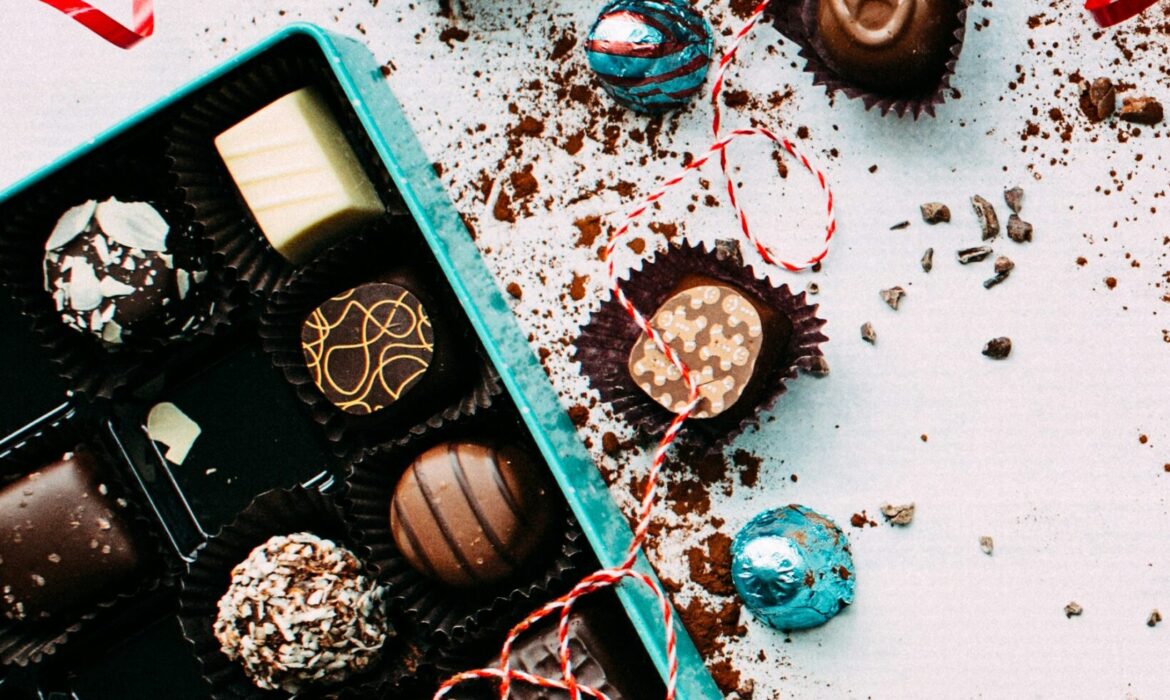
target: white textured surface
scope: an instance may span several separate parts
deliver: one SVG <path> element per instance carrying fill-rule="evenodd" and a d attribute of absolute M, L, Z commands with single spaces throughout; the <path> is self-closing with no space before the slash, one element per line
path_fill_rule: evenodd
<path fill-rule="evenodd" d="M 1047 110 L 1077 113 L 1068 72 L 1129 78 L 1143 90 L 1170 100 L 1170 83 L 1162 72 L 1170 40 L 1155 31 L 1130 68 L 1116 67 L 1117 47 L 1082 34 L 1077 2 L 1002 1 L 973 7 L 970 25 L 988 19 L 991 25 L 969 36 L 956 84 L 964 95 L 924 122 L 881 118 L 852 102 L 828 103 L 766 26 L 755 35 L 734 84 L 762 98 L 791 86 L 795 94 L 778 107 L 731 111 L 732 125 L 756 117 L 789 132 L 804 124 L 812 134 L 802 145 L 826 158 L 840 206 L 841 237 L 818 281 L 832 376 L 796 381 L 763 429 L 736 443 L 766 458 L 758 485 L 713 484 L 712 509 L 728 535 L 761 508 L 796 500 L 846 523 L 862 508 L 877 520 L 880 503 L 916 501 L 917 517 L 909 528 L 850 529 L 858 571 L 857 605 L 824 628 L 785 639 L 748 621 L 748 635 L 728 646 L 743 677 L 755 679 L 757 697 L 934 697 L 1156 698 L 1170 689 L 1170 624 L 1144 625 L 1153 607 L 1170 613 L 1169 421 L 1170 345 L 1162 340 L 1170 308 L 1163 300 L 1168 213 L 1162 211 L 1169 151 L 1164 127 L 1120 142 L 1114 126 L 1089 130 L 1077 116 L 1065 144 Z M 575 157 L 561 147 L 578 129 L 600 138 L 606 120 L 587 126 L 587 110 L 550 90 L 549 70 L 584 66 L 577 46 L 561 64 L 548 57 L 554 40 L 572 26 L 582 35 L 599 4 L 590 0 L 462 0 L 475 18 L 456 21 L 472 33 L 465 42 L 441 43 L 437 0 L 262 3 L 158 0 L 159 34 L 128 53 L 113 49 L 32 0 L 10 0 L 0 58 L 0 104 L 4 105 L 0 183 L 15 179 L 297 17 L 364 38 L 382 61 L 393 62 L 392 83 L 502 281 L 524 289 L 516 311 L 542 348 L 567 405 L 580 402 L 585 391 L 564 344 L 601 292 L 602 266 L 590 251 L 576 246 L 575 219 L 597 213 L 611 223 L 633 202 L 612 189 L 573 204 L 581 191 L 628 181 L 643 193 L 706 143 L 709 113 L 705 105 L 668 121 L 657 142 L 678 156 L 659 161 L 644 143 L 626 138 L 647 120 L 626 117 L 616 156 L 589 137 Z M 800 253 L 815 248 L 814 189 L 807 178 L 776 179 L 770 159 L 752 145 L 734 149 L 753 181 L 743 189 L 755 224 Z M 967 197 L 982 192 L 1007 219 L 1000 192 L 1014 183 L 1026 187 L 1024 217 L 1037 226 L 1034 244 L 996 243 L 1018 266 L 1006 284 L 983 290 L 991 261 L 965 269 L 954 262 L 954 250 L 979 238 Z M 670 516 L 654 556 L 669 579 L 687 580 L 685 551 L 713 532 L 708 515 Z M 477 185 L 530 165 L 539 186 L 530 215 L 508 225 L 490 214 L 500 183 L 483 199 Z M 726 206 L 685 211 L 690 193 L 677 195 L 657 216 L 695 240 L 731 235 L 735 225 Z M 917 217 L 917 204 L 931 199 L 950 203 L 955 223 L 928 229 Z M 993 363 L 978 353 L 987 338 L 1010 335 L 1016 348 L 1008 361 Z M 527 113 L 547 122 L 542 137 L 518 137 L 509 157 L 508 133 Z M 898 283 L 909 291 L 899 312 L 883 306 L 877 290 Z M 573 274 L 589 274 L 591 298 L 565 304 Z M 594 441 L 613 424 L 597 409 L 584 433 Z M 699 3 L 725 28 L 739 25 L 718 2 Z M 857 328 L 868 319 L 879 333 L 876 347 L 861 342 Z M 934 272 L 923 275 L 917 260 L 928 245 L 936 249 Z M 1020 141 L 1029 119 L 1054 136 Z M 1072 599 L 1085 606 L 1083 617 L 1066 620 L 1061 609 Z M 1046 10 L 1051 23 L 1030 31 L 1027 18 Z M 979 551 L 981 535 L 995 537 L 993 557 Z M 683 607 L 699 591 L 687 584 L 677 599 Z M 774 273 L 800 287 L 813 278 Z M 902 219 L 915 222 L 905 232 L 885 230 Z M 630 511 L 624 476 L 615 492 Z"/>

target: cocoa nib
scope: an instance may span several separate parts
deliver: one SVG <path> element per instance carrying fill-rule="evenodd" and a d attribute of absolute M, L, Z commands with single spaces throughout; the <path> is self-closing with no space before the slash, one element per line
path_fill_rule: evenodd
<path fill-rule="evenodd" d="M 871 322 L 865 322 L 861 327 L 861 336 L 863 340 L 871 344 L 876 344 L 876 332 Z"/>
<path fill-rule="evenodd" d="M 1155 608 L 1150 614 L 1147 620 L 1147 626 L 1151 627 L 1155 627 L 1163 619 L 1161 613 Z"/>
<path fill-rule="evenodd" d="M 981 550 L 988 555 L 992 555 L 994 548 L 994 542 L 992 537 L 988 536 L 981 536 L 979 540 Z"/>
<path fill-rule="evenodd" d="M 1015 187 L 1004 191 L 1004 198 L 1007 205 L 1012 212 L 1017 214 L 1021 211 L 1024 192 L 1022 188 Z"/>
<path fill-rule="evenodd" d="M 897 310 L 901 299 L 905 294 L 905 290 L 900 287 L 896 286 L 888 289 L 881 290 L 880 294 L 882 298 L 892 309 Z"/>
<path fill-rule="evenodd" d="M 934 252 L 933 248 L 928 248 L 923 255 L 921 259 L 921 265 L 924 272 L 929 273 L 933 267 L 933 256 Z"/>
<path fill-rule="evenodd" d="M 1070 618 L 1074 616 L 1080 616 L 1083 612 L 1083 607 L 1074 601 L 1069 603 L 1063 608 L 1067 618 Z"/>
<path fill-rule="evenodd" d="M 1108 78 L 1096 78 L 1083 89 L 1080 99 L 1080 109 L 1090 122 L 1095 123 L 1102 121 L 1108 118 L 1114 113 L 1116 105 L 1116 92 L 1112 81 Z"/>
<path fill-rule="evenodd" d="M 810 358 L 807 362 L 805 368 L 805 372 L 816 377 L 824 377 L 829 375 L 830 369 L 828 362 L 824 357 L 818 355 Z"/>
<path fill-rule="evenodd" d="M 982 240 L 989 240 L 994 238 L 1000 233 L 1000 226 L 998 218 L 993 206 L 990 202 L 981 196 L 976 195 L 972 197 L 972 205 L 980 224 L 982 231 Z"/>
<path fill-rule="evenodd" d="M 881 514 L 893 525 L 904 526 L 908 525 L 912 522 L 915 512 L 915 504 L 894 505 L 887 503 L 881 506 Z"/>
<path fill-rule="evenodd" d="M 925 222 L 931 224 L 936 224 L 942 222 L 950 222 L 951 218 L 951 214 L 949 208 L 944 204 L 936 202 L 922 204 L 920 207 L 921 213 Z"/>
<path fill-rule="evenodd" d="M 1018 243 L 1027 242 L 1032 241 L 1033 227 L 1030 223 L 1022 220 L 1018 215 L 1013 213 L 1009 218 L 1007 228 L 1007 234 L 1010 239 Z"/>
<path fill-rule="evenodd" d="M 993 253 L 993 249 L 989 246 L 979 246 L 970 248 L 962 249 L 957 252 L 958 261 L 964 265 L 984 260 Z"/>
<path fill-rule="evenodd" d="M 1164 114 L 1163 106 L 1159 101 L 1153 98 L 1144 96 L 1135 98 L 1125 98 L 1119 116 L 1121 120 L 1133 123 L 1148 125 L 1153 125 L 1162 121 Z"/>
<path fill-rule="evenodd" d="M 999 337 L 988 341 L 983 350 L 982 354 L 992 359 L 998 360 L 1007 358 L 1011 351 L 1012 346 L 1010 338 L 1004 337 Z"/>
<path fill-rule="evenodd" d="M 1014 268 L 1014 264 L 1010 259 L 1005 256 L 998 256 L 994 264 L 995 276 L 984 281 L 983 286 L 989 289 L 1003 282 L 1010 274 Z"/>

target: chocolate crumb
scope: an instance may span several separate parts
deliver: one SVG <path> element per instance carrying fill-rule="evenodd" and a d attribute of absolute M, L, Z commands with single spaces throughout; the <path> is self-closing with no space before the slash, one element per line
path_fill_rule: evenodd
<path fill-rule="evenodd" d="M 932 225 L 942 222 L 951 222 L 951 214 L 949 208 L 944 204 L 936 202 L 922 204 L 920 208 L 922 216 L 925 222 Z"/>
<path fill-rule="evenodd" d="M 1111 276 L 1105 278 L 1104 281 L 1105 285 L 1111 290 L 1115 289 L 1117 285 L 1117 279 Z"/>
<path fill-rule="evenodd" d="M 1127 122 L 1148 125 L 1153 125 L 1162 121 L 1164 114 L 1163 105 L 1157 100 L 1150 97 L 1143 96 L 1134 98 L 1125 98 L 1119 114 L 1120 119 Z"/>
<path fill-rule="evenodd" d="M 1102 77 L 1094 80 L 1083 89 L 1080 98 L 1080 108 L 1082 112 L 1091 123 L 1097 123 L 1108 118 L 1114 113 L 1116 105 L 1116 91 L 1111 79 Z"/>
<path fill-rule="evenodd" d="M 1004 191 L 1004 198 L 1007 205 L 1012 212 L 1017 214 L 1021 211 L 1024 192 L 1022 188 L 1018 187 L 1014 187 Z"/>
<path fill-rule="evenodd" d="M 982 231 L 982 239 L 987 240 L 994 239 L 1000 233 L 1000 226 L 998 218 L 993 206 L 989 201 L 979 195 L 974 195 L 971 201 Z"/>
<path fill-rule="evenodd" d="M 603 434 L 602 441 L 603 450 L 607 455 L 612 456 L 618 454 L 621 450 L 621 444 L 616 435 L 616 434 L 610 431 Z"/>
<path fill-rule="evenodd" d="M 876 344 L 876 332 L 871 322 L 865 322 L 860 329 L 862 339 L 871 344 Z"/>
<path fill-rule="evenodd" d="M 982 354 L 992 359 L 999 360 L 1007 358 L 1011 352 L 1012 346 L 1010 338 L 1004 337 L 999 337 L 988 341 L 983 350 Z"/>
<path fill-rule="evenodd" d="M 979 542 L 981 550 L 987 555 L 992 555 L 994 548 L 993 538 L 989 536 L 980 536 Z"/>
<path fill-rule="evenodd" d="M 580 427 L 587 423 L 589 416 L 589 412 L 588 408 L 579 404 L 573 406 L 568 409 L 568 415 L 575 426 Z"/>
<path fill-rule="evenodd" d="M 513 281 L 507 284 L 506 289 L 509 295 L 518 300 L 522 298 L 522 294 L 523 292 L 521 286 L 517 283 Z"/>
<path fill-rule="evenodd" d="M 1063 608 L 1067 618 L 1071 618 L 1075 616 L 1080 616 L 1083 612 L 1083 607 L 1074 601 L 1069 603 Z"/>
<path fill-rule="evenodd" d="M 904 289 L 899 286 L 897 286 L 887 289 L 881 290 L 880 294 L 883 300 L 894 310 L 898 310 L 901 298 L 906 294 Z"/>
<path fill-rule="evenodd" d="M 891 525 L 904 526 L 908 525 L 912 522 L 915 512 L 915 504 L 894 505 L 887 503 L 881 506 L 881 513 Z"/>
<path fill-rule="evenodd" d="M 1075 262 L 1076 262 L 1077 265 L 1082 267 L 1086 265 L 1088 261 L 1085 257 L 1082 256 L 1077 258 Z"/>
<path fill-rule="evenodd" d="M 908 221 L 903 221 L 895 224 L 890 227 L 890 231 L 897 230 L 907 229 L 910 225 L 910 221 L 906 220 Z"/>
<path fill-rule="evenodd" d="M 1033 226 L 1029 223 L 1021 219 L 1018 215 L 1013 213 L 1009 217 L 1007 228 L 1007 234 L 1010 239 L 1018 243 L 1027 242 L 1032 241 L 1033 231 Z"/>
<path fill-rule="evenodd" d="M 731 239 L 724 239 L 715 241 L 714 251 L 716 258 L 721 261 L 728 261 L 733 262 L 738 266 L 743 266 L 743 261 L 742 252 L 738 241 Z"/>
<path fill-rule="evenodd" d="M 1162 616 L 1158 610 L 1154 609 L 1150 614 L 1147 620 L 1146 624 L 1150 627 L 1154 627 L 1162 621 Z"/>
<path fill-rule="evenodd" d="M 934 252 L 933 248 L 928 248 L 923 255 L 921 259 L 921 266 L 924 272 L 929 273 L 933 267 L 933 256 Z"/>
<path fill-rule="evenodd" d="M 806 287 L 807 293 L 811 295 L 815 295 L 819 293 L 820 289 L 818 284 L 815 282 L 810 282 Z"/>
<path fill-rule="evenodd" d="M 828 362 L 824 357 L 819 355 L 810 358 L 805 368 L 805 372 L 816 377 L 824 377 L 829 375 L 830 369 Z"/>
<path fill-rule="evenodd" d="M 873 521 L 868 517 L 867 513 L 864 510 L 859 513 L 854 513 L 850 519 L 850 523 L 853 527 L 862 528 L 866 527 L 868 525 L 871 527 L 876 527 L 877 523 Z"/>
<path fill-rule="evenodd" d="M 994 263 L 994 269 L 996 273 L 1007 273 L 1014 269 L 1014 262 L 1005 256 L 998 256 Z"/>
<path fill-rule="evenodd" d="M 989 246 L 979 246 L 959 250 L 957 253 L 958 260 L 961 264 L 966 265 L 975 262 L 979 262 L 985 259 L 995 251 Z"/>

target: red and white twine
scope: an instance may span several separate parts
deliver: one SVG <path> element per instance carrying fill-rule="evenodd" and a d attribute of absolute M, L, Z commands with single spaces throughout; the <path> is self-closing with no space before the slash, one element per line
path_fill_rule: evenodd
<path fill-rule="evenodd" d="M 110 16 L 83 0 L 39 0 L 43 3 L 52 7 L 65 14 L 111 43 L 123 49 L 129 49 L 140 41 L 152 35 L 154 30 L 153 0 L 134 0 L 133 4 L 131 25 L 127 27 Z"/>
<path fill-rule="evenodd" d="M 663 619 L 667 659 L 666 700 L 675 700 L 677 689 L 677 642 L 671 605 L 660 585 L 652 577 L 633 568 L 648 534 L 656 503 L 656 488 L 669 448 L 700 401 L 698 382 L 687 366 L 625 294 L 617 276 L 615 260 L 618 242 L 629 232 L 633 224 L 669 191 L 701 168 L 717 153 L 726 182 L 728 198 L 734 209 L 742 232 L 767 263 L 779 265 L 790 271 L 798 271 L 814 265 L 825 257 L 836 227 L 832 192 L 823 173 L 789 141 L 762 127 L 740 128 L 721 136 L 721 114 L 719 100 L 727 70 L 745 38 L 757 24 L 772 1 L 764 0 L 753 11 L 751 16 L 720 59 L 711 95 L 714 110 L 713 129 L 715 140 L 703 155 L 688 164 L 676 175 L 666 180 L 627 215 L 622 225 L 612 234 L 605 248 L 608 278 L 615 298 L 631 318 L 680 373 L 689 390 L 688 404 L 673 419 L 655 449 L 640 506 L 636 528 L 624 560 L 619 566 L 598 571 L 586 577 L 569 592 L 539 609 L 511 629 L 500 654 L 498 667 L 468 671 L 449 678 L 435 694 L 434 700 L 441 700 L 457 685 L 473 679 L 497 679 L 501 700 L 508 699 L 513 682 L 527 683 L 546 688 L 566 691 L 572 700 L 588 697 L 598 700 L 611 700 L 602 692 L 579 683 L 573 672 L 569 644 L 569 622 L 573 604 L 584 596 L 630 579 L 646 586 L 657 599 Z M 736 196 L 734 182 L 728 167 L 726 149 L 734 140 L 747 136 L 761 136 L 768 139 L 799 161 L 817 180 L 827 199 L 824 245 L 820 251 L 806 260 L 793 262 L 778 258 L 752 231 L 746 214 Z M 559 615 L 558 636 L 562 679 L 543 678 L 511 668 L 511 655 L 514 644 L 524 632 L 543 619 L 558 611 Z"/>

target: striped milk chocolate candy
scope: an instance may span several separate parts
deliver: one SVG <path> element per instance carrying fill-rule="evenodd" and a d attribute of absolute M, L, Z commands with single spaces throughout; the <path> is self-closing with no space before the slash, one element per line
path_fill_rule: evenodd
<path fill-rule="evenodd" d="M 469 587 L 502 581 L 523 568 L 550 530 L 551 514 L 555 509 L 549 497 L 549 482 L 543 466 L 520 449 L 468 442 L 450 442 L 433 447 L 419 456 L 407 469 L 395 489 L 390 508 L 390 528 L 396 544 L 409 563 L 421 573 L 454 587 Z"/>

